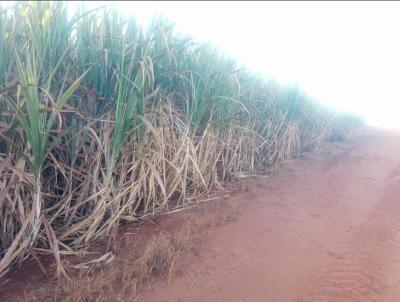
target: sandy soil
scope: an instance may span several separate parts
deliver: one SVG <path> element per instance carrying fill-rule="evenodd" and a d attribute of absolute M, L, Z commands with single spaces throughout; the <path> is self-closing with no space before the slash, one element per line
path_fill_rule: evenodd
<path fill-rule="evenodd" d="M 172 278 L 156 277 L 150 287 L 144 289 L 136 301 L 153 302 L 175 302 L 180 301 L 201 302 L 225 301 L 234 302 L 322 302 L 326 301 L 345 302 L 400 302 L 400 132 L 369 131 L 352 142 L 338 145 L 332 152 L 304 156 L 284 163 L 275 175 L 259 181 L 255 189 L 236 194 L 234 198 L 239 205 L 239 213 L 228 223 L 206 229 L 202 240 L 193 242 L 193 250 L 177 264 Z M 24 301 L 21 290 L 28 282 L 33 287 L 47 282 L 35 263 L 28 263 L 20 268 L 9 284 L 0 289 L 0 301 Z M 138 229 L 138 236 L 123 240 L 126 246 L 142 237 L 151 238 L 152 234 L 162 231 L 171 232 L 171 225 L 179 229 L 189 212 L 180 212 Z M 199 221 L 210 217 L 220 203 L 204 204 L 193 212 Z M 127 248 L 122 248 L 118 257 L 123 258 Z M 4 299 L 4 294 L 13 294 L 17 297 Z M 116 294 L 109 296 L 106 300 L 115 301 Z M 208 210 L 200 215 L 200 208 Z"/>
<path fill-rule="evenodd" d="M 366 302 L 371 301 L 400 302 L 400 133 L 374 131 L 366 134 L 333 153 L 308 156 L 289 162 L 276 176 L 266 179 L 261 186 L 242 200 L 244 206 L 237 221 L 212 230 L 202 247 L 198 257 L 178 272 L 173 282 L 157 281 L 139 297 L 139 301 L 153 302 L 174 301 L 238 301 L 268 301 L 275 302 L 296 301 L 300 302 L 317 301 Z"/>

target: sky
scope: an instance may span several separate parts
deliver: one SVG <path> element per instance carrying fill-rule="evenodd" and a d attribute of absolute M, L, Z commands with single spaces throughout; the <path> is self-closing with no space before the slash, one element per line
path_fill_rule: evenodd
<path fill-rule="evenodd" d="M 354 112 L 364 117 L 370 124 L 381 127 L 400 128 L 400 84 L 400 2 L 363 2 L 359 1 L 319 2 L 312 1 L 306 2 L 241 2 L 215 1 L 193 2 L 172 1 L 148 2 L 121 2 L 100 1 L 87 3 L 89 7 L 107 4 L 118 6 L 123 13 L 136 16 L 137 20 L 146 27 L 155 13 L 163 14 L 175 23 L 177 31 L 190 35 L 197 40 L 211 42 L 227 54 L 235 58 L 242 64 L 255 71 L 284 84 L 289 83 L 297 84 L 313 97 L 340 110 Z"/>

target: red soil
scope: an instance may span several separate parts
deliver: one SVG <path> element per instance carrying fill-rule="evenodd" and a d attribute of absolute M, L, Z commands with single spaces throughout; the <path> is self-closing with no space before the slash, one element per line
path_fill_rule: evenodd
<path fill-rule="evenodd" d="M 285 163 L 276 175 L 266 178 L 253 190 L 235 196 L 242 206 L 237 221 L 208 229 L 206 238 L 201 244 L 196 242 L 194 247 L 195 253 L 182 260 L 172 280 L 156 279 L 150 289 L 144 289 L 137 301 L 152 302 L 188 301 L 273 302 L 322 302 L 326 301 L 347 302 L 400 302 L 400 133 L 372 131 L 330 153 L 307 156 Z M 163 221 L 170 219 L 176 222 L 186 213 L 182 212 L 157 222 L 157 229 L 169 229 Z M 180 223 L 173 223 L 178 229 Z"/>
<path fill-rule="evenodd" d="M 248 202 L 244 200 L 245 205 L 237 222 L 225 225 L 212 231 L 201 250 L 199 259 L 190 263 L 171 285 L 164 281 L 157 281 L 138 301 L 154 302 L 173 301 L 231 301 L 272 301 L 276 302 L 295 301 L 316 301 L 364 302 L 371 301 L 400 302 L 400 133 L 370 132 L 346 146 L 343 150 L 328 154 L 292 161 L 279 174 L 266 180 L 263 187 L 258 188 Z"/>

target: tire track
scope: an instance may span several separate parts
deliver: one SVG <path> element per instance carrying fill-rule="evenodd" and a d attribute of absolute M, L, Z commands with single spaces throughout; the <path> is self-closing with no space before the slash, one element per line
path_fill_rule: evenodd
<path fill-rule="evenodd" d="M 393 264 L 392 260 L 396 255 L 400 255 L 400 204 L 398 196 L 400 196 L 400 166 L 397 166 L 387 180 L 388 184 L 385 189 L 384 195 L 373 211 L 368 220 L 350 232 L 349 250 L 341 254 L 330 253 L 335 259 L 334 264 L 320 275 L 310 277 L 309 284 L 306 288 L 306 293 L 295 301 L 302 302 L 339 302 L 360 302 L 382 302 L 382 295 L 387 291 L 392 289 L 388 284 L 389 273 L 388 268 Z"/>

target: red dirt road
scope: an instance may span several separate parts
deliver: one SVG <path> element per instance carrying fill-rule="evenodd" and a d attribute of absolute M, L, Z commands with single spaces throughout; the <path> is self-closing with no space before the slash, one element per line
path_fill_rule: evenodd
<path fill-rule="evenodd" d="M 333 301 L 350 302 L 396 302 L 400 301 L 400 133 L 375 131 L 366 134 L 333 153 L 307 157 L 286 163 L 278 175 L 266 179 L 263 186 L 243 197 L 241 213 L 237 221 L 210 231 L 208 239 L 200 249 L 199 258 L 183 268 L 170 284 L 164 281 L 158 281 L 147 291 L 140 296 L 139 301 L 154 302 L 180 301 L 203 302 L 221 301 L 314 302 Z"/>

